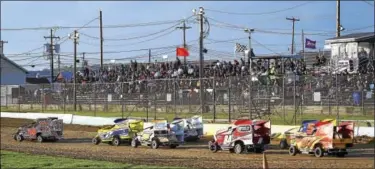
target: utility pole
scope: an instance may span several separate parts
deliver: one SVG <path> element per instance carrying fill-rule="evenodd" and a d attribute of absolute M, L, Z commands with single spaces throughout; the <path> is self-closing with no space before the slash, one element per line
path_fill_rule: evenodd
<path fill-rule="evenodd" d="M 249 98 L 249 119 L 252 119 L 252 105 L 251 107 L 252 103 L 252 73 L 251 75 L 252 69 L 252 48 L 251 39 L 251 35 L 254 31 L 254 29 L 244 29 L 245 33 L 248 33 L 249 45 L 248 45 L 249 50 L 248 54 L 249 64 L 249 92 L 248 90 Z"/>
<path fill-rule="evenodd" d="M 60 39 L 60 37 L 57 37 L 53 35 L 53 31 L 55 30 L 51 29 L 50 32 L 50 36 L 44 36 L 45 39 L 49 38 L 50 40 L 50 62 L 51 76 L 50 74 L 51 78 L 51 84 L 53 84 L 54 68 L 54 63 L 53 59 L 54 55 L 54 48 L 53 39 Z"/>
<path fill-rule="evenodd" d="M 199 74 L 200 92 L 199 90 L 200 95 L 201 113 L 202 117 L 205 111 L 204 96 L 204 88 L 203 79 L 202 79 L 204 75 L 203 69 L 204 63 L 203 43 L 204 33 L 204 14 L 204 9 L 203 7 L 199 7 L 199 10 L 196 14 L 196 10 L 194 8 L 193 12 L 196 16 L 197 15 L 199 20 L 200 26 L 199 52 Z"/>
<path fill-rule="evenodd" d="M 102 16 L 102 10 L 100 10 L 100 14 L 99 18 L 100 22 L 100 64 L 102 70 L 103 68 L 103 40 L 104 42 L 103 35 L 103 31 Z"/>
<path fill-rule="evenodd" d="M 60 54 L 58 54 L 58 71 L 61 72 L 60 65 L 61 63 L 60 58 Z"/>
<path fill-rule="evenodd" d="M 200 27 L 199 50 L 199 72 L 199 78 L 200 88 L 199 92 L 200 96 L 201 112 L 202 117 L 204 112 L 205 112 L 204 97 L 204 87 L 202 77 L 203 79 L 204 74 L 203 70 L 204 60 L 204 50 L 203 46 L 204 32 L 204 13 L 205 15 L 204 9 L 203 7 L 199 7 L 199 11 L 196 11 L 196 9 L 193 9 L 193 14 L 198 17 Z"/>
<path fill-rule="evenodd" d="M 82 69 L 84 69 L 85 65 L 85 52 L 83 52 L 82 55 Z"/>
<path fill-rule="evenodd" d="M 183 46 L 186 50 L 187 47 L 186 40 L 186 29 L 191 29 L 191 27 L 187 26 L 186 25 L 186 20 L 183 20 L 183 26 L 177 27 L 175 28 L 180 29 L 184 30 L 183 31 Z M 187 60 L 185 56 L 184 58 L 184 63 L 185 67 L 187 63 Z"/>
<path fill-rule="evenodd" d="M 9 42 L 7 41 L 5 41 L 1 40 L 0 43 L 0 54 L 3 54 L 4 44 Z"/>
<path fill-rule="evenodd" d="M 336 37 L 340 37 L 341 26 L 339 25 L 341 25 L 340 22 L 340 0 L 337 0 L 336 13 Z"/>
<path fill-rule="evenodd" d="M 77 70 L 76 66 L 77 62 L 77 46 L 79 38 L 79 35 L 77 30 L 75 30 L 73 36 L 70 35 L 69 39 L 73 39 L 74 43 L 74 61 L 73 66 L 74 64 L 73 72 L 74 80 L 73 85 L 74 83 L 73 91 L 74 89 L 73 93 L 74 105 L 74 111 L 78 110 L 77 109 L 76 91 L 77 87 L 76 82 L 77 84 L 77 76 L 76 78 L 77 72 L 76 74 Z"/>
<path fill-rule="evenodd" d="M 149 58 L 148 62 L 150 65 L 151 61 L 151 49 L 149 49 Z"/>
<path fill-rule="evenodd" d="M 288 18 L 288 17 L 285 19 L 290 20 L 291 20 L 293 24 L 292 25 L 292 45 L 291 49 L 292 47 L 291 52 L 292 56 L 294 53 L 294 36 L 295 32 L 294 34 L 295 30 L 295 23 L 296 21 L 300 21 L 300 19 L 296 18 L 292 17 L 294 18 Z"/>
<path fill-rule="evenodd" d="M 296 126 L 297 122 L 297 113 L 296 96 L 296 81 L 297 75 L 296 77 L 296 72 L 294 72 L 294 82 L 293 80 L 294 86 L 294 100 L 293 98 L 295 111 L 294 114 L 294 123 Z M 291 20 L 293 24 L 292 25 L 292 45 L 291 53 L 293 56 L 294 52 L 294 42 L 295 22 L 297 21 L 301 21 L 297 18 L 293 18 L 295 17 L 289 18 L 288 17 L 285 19 L 290 20 Z"/>

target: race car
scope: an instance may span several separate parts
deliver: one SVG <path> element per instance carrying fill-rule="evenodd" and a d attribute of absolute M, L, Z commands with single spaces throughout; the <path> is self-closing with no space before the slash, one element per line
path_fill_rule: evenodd
<path fill-rule="evenodd" d="M 167 120 L 153 120 L 151 126 L 145 128 L 142 132 L 138 133 L 136 137 L 133 138 L 132 143 L 131 142 L 132 147 L 136 148 L 141 145 L 145 146 L 149 146 L 153 149 L 157 149 L 161 146 L 168 146 L 171 148 L 175 148 L 179 146 L 179 142 L 176 136 L 176 132 L 182 133 L 183 129 L 182 125 L 178 128 L 179 130 L 172 131 L 170 126 L 167 122 Z"/>
<path fill-rule="evenodd" d="M 130 146 L 133 137 L 135 137 L 137 133 L 142 131 L 143 129 L 144 121 L 142 120 L 126 119 L 116 119 L 113 125 L 99 129 L 97 134 L 92 140 L 93 145 L 97 145 L 101 143 L 106 143 L 114 146 L 118 146 L 123 143 L 128 143 Z"/>
<path fill-rule="evenodd" d="M 306 135 L 296 135 L 292 137 L 291 141 L 291 145 L 289 149 L 289 154 L 293 156 L 299 153 L 306 154 L 313 154 L 317 157 L 322 157 L 326 154 L 331 155 L 335 155 L 339 157 L 343 157 L 348 154 L 347 149 L 353 147 L 354 139 L 354 122 L 342 122 L 336 127 L 334 121 L 319 121 L 314 125 L 310 125 L 308 129 L 312 133 L 306 133 Z"/>
<path fill-rule="evenodd" d="M 171 126 L 173 129 L 173 124 L 179 121 L 183 121 L 183 128 L 184 132 L 183 137 L 184 139 L 182 140 L 187 142 L 192 141 L 198 141 L 203 135 L 203 120 L 201 116 L 193 116 L 193 117 L 185 119 L 183 118 L 174 118 L 172 124 L 171 122 Z M 181 136 L 177 134 L 176 136 L 178 137 L 182 137 Z"/>
<path fill-rule="evenodd" d="M 52 141 L 56 141 L 62 139 L 63 139 L 63 120 L 55 117 L 50 117 L 48 118 L 37 118 L 35 122 L 19 127 L 16 133 L 12 136 L 15 140 L 20 142 L 24 140 L 36 140 L 39 142 Z"/>
<path fill-rule="evenodd" d="M 213 140 L 209 142 L 209 151 L 216 152 L 220 150 L 228 150 L 232 153 L 240 154 L 246 151 L 250 152 L 252 151 L 258 153 L 263 152 L 268 144 L 270 144 L 271 122 L 268 120 L 237 120 L 234 124 L 228 127 L 228 129 L 218 130 L 214 136 Z"/>
<path fill-rule="evenodd" d="M 301 126 L 299 127 L 294 127 L 286 131 L 282 134 L 276 134 L 272 136 L 272 139 L 275 140 L 279 140 L 279 147 L 282 149 L 288 149 L 290 145 L 290 141 L 292 136 L 297 135 L 306 135 L 306 132 L 310 132 L 311 131 L 307 131 L 308 127 L 315 124 L 320 121 L 318 120 L 303 120 Z M 321 121 L 332 121 L 335 125 L 335 123 L 334 119 L 325 119 Z M 276 135 L 278 136 L 275 136 Z"/>

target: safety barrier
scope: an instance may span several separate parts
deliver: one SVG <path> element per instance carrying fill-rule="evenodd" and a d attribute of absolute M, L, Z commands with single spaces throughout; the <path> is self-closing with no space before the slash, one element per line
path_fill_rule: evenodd
<path fill-rule="evenodd" d="M 94 126 L 111 125 L 117 117 L 102 117 L 82 116 L 70 114 L 63 114 L 41 113 L 17 113 L 5 112 L 1 112 L 1 117 L 15 118 L 30 119 L 44 118 L 51 117 L 58 117 L 59 119 L 63 119 L 64 123 L 67 124 L 87 125 Z M 228 124 L 204 124 L 204 135 L 213 135 L 216 131 L 220 129 L 224 129 L 228 127 Z M 355 136 L 361 136 L 365 135 L 370 137 L 374 137 L 374 127 L 355 127 Z M 271 125 L 271 133 L 282 133 L 290 129 L 299 126 L 276 125 Z M 149 126 L 151 123 L 145 123 L 145 126 Z"/>

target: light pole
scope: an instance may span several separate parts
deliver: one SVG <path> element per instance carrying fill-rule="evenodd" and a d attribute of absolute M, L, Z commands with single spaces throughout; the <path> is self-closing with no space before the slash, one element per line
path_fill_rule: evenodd
<path fill-rule="evenodd" d="M 204 16 L 205 12 L 203 7 L 199 7 L 199 11 L 196 11 L 196 9 L 193 9 L 193 14 L 198 16 L 200 28 L 200 32 L 199 47 L 199 68 L 199 77 L 200 89 L 200 93 L 201 113 L 202 117 L 205 111 L 204 98 L 204 86 L 203 81 L 202 79 L 204 75 L 203 68 L 204 55 L 203 52 L 203 48 L 204 30 L 203 32 Z"/>
<path fill-rule="evenodd" d="M 248 41 L 249 45 L 248 45 L 249 47 L 248 52 L 247 54 L 249 62 L 249 87 L 248 85 L 249 89 L 248 93 L 249 95 L 249 118 L 252 119 L 252 105 L 251 107 L 252 101 L 252 52 L 251 39 L 251 35 L 254 31 L 254 29 L 245 29 L 244 32 L 247 33 L 248 33 L 249 43 Z"/>

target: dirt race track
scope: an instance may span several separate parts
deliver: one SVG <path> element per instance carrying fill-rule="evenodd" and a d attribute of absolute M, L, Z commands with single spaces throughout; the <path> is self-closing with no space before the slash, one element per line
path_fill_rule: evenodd
<path fill-rule="evenodd" d="M 207 148 L 206 143 L 199 145 L 185 145 L 175 149 L 161 148 L 154 150 L 147 147 L 142 147 L 135 149 L 129 146 L 114 147 L 106 144 L 95 145 L 91 144 L 91 140 L 96 133 L 97 127 L 73 125 L 64 125 L 64 135 L 65 139 L 55 143 L 39 143 L 27 141 L 17 142 L 10 137 L 20 125 L 26 124 L 31 120 L 17 119 L 1 118 L 1 149 L 20 152 L 77 158 L 97 160 L 102 160 L 135 164 L 162 166 L 174 166 L 194 168 L 262 168 L 263 154 L 243 154 L 239 155 L 226 152 L 211 153 Z M 343 158 L 331 157 L 327 157 L 317 158 L 312 156 L 306 155 L 289 156 L 285 150 L 277 150 L 274 149 L 266 151 L 268 164 L 270 168 L 374 168 L 374 149 L 364 150 L 357 150 L 350 152 L 348 156 Z"/>

